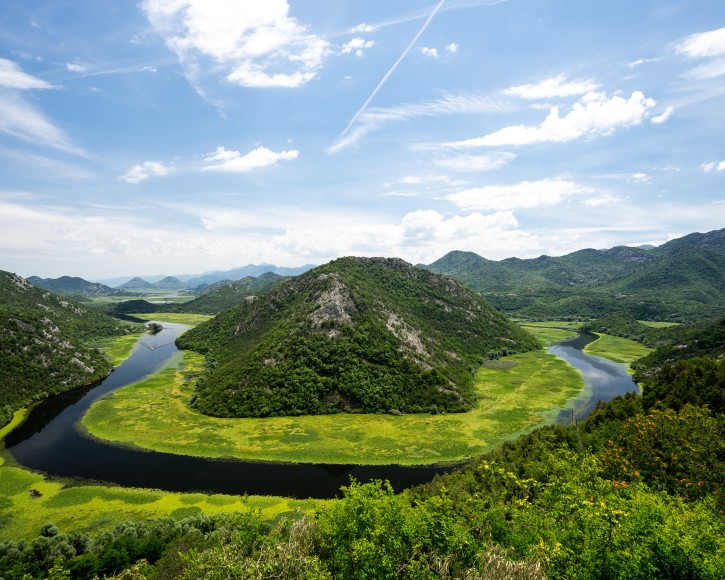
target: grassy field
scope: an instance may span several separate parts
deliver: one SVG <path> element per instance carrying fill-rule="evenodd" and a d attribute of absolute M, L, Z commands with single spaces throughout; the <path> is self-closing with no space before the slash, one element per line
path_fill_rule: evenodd
<path fill-rule="evenodd" d="M 112 362 L 114 367 L 120 365 L 124 360 L 130 356 L 138 339 L 144 333 L 135 333 L 119 337 L 110 338 L 95 342 L 92 346 L 96 347 L 104 353 Z"/>
<path fill-rule="evenodd" d="M 623 364 L 631 375 L 634 372 L 630 369 L 630 365 L 633 361 L 646 355 L 653 350 L 629 339 L 615 337 L 604 334 L 596 334 L 599 338 L 585 347 L 584 351 L 588 354 L 602 357 Z"/>
<path fill-rule="evenodd" d="M 125 445 L 185 455 L 273 461 L 354 464 L 427 464 L 459 461 L 492 449 L 503 441 L 551 420 L 559 409 L 583 389 L 583 381 L 578 372 L 556 357 L 542 350 L 493 361 L 479 370 L 475 381 L 479 403 L 474 411 L 459 414 L 369 415 L 346 414 L 256 419 L 224 419 L 205 416 L 191 410 L 186 404 L 193 391 L 193 381 L 188 379 L 200 373 L 203 357 L 186 351 L 181 360 L 143 381 L 120 390 L 94 404 L 81 424 L 93 436 Z"/>
<path fill-rule="evenodd" d="M 179 313 L 146 313 L 142 314 L 131 314 L 131 316 L 144 320 L 151 320 L 161 322 L 165 322 L 182 324 L 190 326 L 194 326 L 208 320 L 213 317 L 212 315 Z"/>
<path fill-rule="evenodd" d="M 118 523 L 133 519 L 141 520 L 170 515 L 179 519 L 201 513 L 209 515 L 220 513 L 245 512 L 257 508 L 265 519 L 274 520 L 280 516 L 298 511 L 311 512 L 320 504 L 320 500 L 297 500 L 281 497 L 214 495 L 198 493 L 173 493 L 154 490 L 95 485 L 67 485 L 62 482 L 52 481 L 37 473 L 8 464 L 9 453 L 0 459 L 0 540 L 36 537 L 44 523 L 52 522 L 65 532 L 71 531 L 92 532 L 111 529 Z"/>
<path fill-rule="evenodd" d="M 550 345 L 576 336 L 575 327 L 566 327 L 562 325 L 576 324 L 580 323 L 564 323 L 551 322 L 547 323 L 525 323 L 521 325 L 540 339 L 544 345 L 548 347 Z"/>
<path fill-rule="evenodd" d="M 677 326 L 679 323 L 668 322 L 664 322 L 646 321 L 641 320 L 637 321 L 644 325 L 653 328 L 665 328 L 673 326 Z"/>

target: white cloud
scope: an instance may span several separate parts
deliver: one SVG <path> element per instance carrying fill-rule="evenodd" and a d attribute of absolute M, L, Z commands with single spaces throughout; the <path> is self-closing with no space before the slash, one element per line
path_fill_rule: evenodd
<path fill-rule="evenodd" d="M 614 205 L 622 203 L 628 200 L 625 198 L 619 197 L 609 194 L 604 194 L 604 195 L 587 198 L 582 201 L 583 205 L 590 207 L 599 207 L 609 205 Z"/>
<path fill-rule="evenodd" d="M 15 62 L 6 59 L 0 58 L 0 88 L 21 90 L 38 89 L 51 89 L 55 87 L 43 80 L 23 72 Z"/>
<path fill-rule="evenodd" d="M 576 103 L 565 117 L 559 116 L 559 107 L 552 107 L 549 114 L 541 125 L 535 126 L 520 125 L 507 127 L 483 137 L 443 144 L 443 146 L 453 148 L 464 148 L 489 146 L 525 145 L 546 142 L 567 142 L 583 137 L 591 137 L 611 134 L 617 129 L 641 124 L 650 109 L 656 105 L 656 101 L 645 97 L 641 91 L 635 91 L 628 100 L 616 95 L 608 100 L 603 97 L 583 103 Z"/>
<path fill-rule="evenodd" d="M 651 123 L 656 124 L 661 124 L 667 121 L 671 117 L 675 110 L 673 106 L 668 106 L 663 113 L 657 116 L 651 118 Z"/>
<path fill-rule="evenodd" d="M 227 150 L 221 146 L 212 154 L 204 158 L 208 165 L 202 170 L 228 172 L 248 172 L 255 169 L 274 165 L 281 160 L 291 160 L 296 159 L 299 155 L 299 151 L 295 150 L 283 151 L 276 153 L 265 147 L 260 147 L 242 156 L 239 151 Z"/>
<path fill-rule="evenodd" d="M 0 131 L 26 142 L 54 148 L 69 153 L 83 157 L 88 156 L 85 152 L 72 144 L 63 131 L 48 121 L 40 111 L 23 97 L 21 91 L 56 88 L 43 80 L 23 72 L 15 62 L 0 58 Z"/>
<path fill-rule="evenodd" d="M 556 205 L 577 194 L 595 193 L 595 190 L 571 181 L 562 179 L 545 179 L 535 182 L 525 181 L 512 185 L 496 185 L 474 188 L 448 195 L 447 199 L 460 208 L 467 210 L 487 210 L 504 211 L 516 209 L 526 209 Z"/>
<path fill-rule="evenodd" d="M 458 44 L 454 42 L 453 42 L 445 46 L 446 51 L 450 54 L 454 54 L 458 52 L 459 48 Z"/>
<path fill-rule="evenodd" d="M 504 94 L 513 95 L 526 99 L 539 99 L 583 95 L 595 91 L 599 85 L 590 79 L 586 79 L 574 81 L 567 81 L 566 76 L 562 74 L 542 81 L 538 83 L 521 85 L 512 87 L 503 91 Z"/>
<path fill-rule="evenodd" d="M 492 153 L 481 155 L 462 155 L 434 160 L 433 162 L 436 166 L 456 171 L 465 172 L 481 172 L 499 169 L 507 165 L 517 157 L 514 153 L 506 152 L 492 152 Z"/>
<path fill-rule="evenodd" d="M 227 0 L 143 0 L 142 7 L 156 32 L 163 37 L 168 48 L 176 54 L 192 80 L 206 70 L 220 71 L 229 82 L 248 87 L 298 87 L 312 80 L 330 52 L 329 41 L 310 32 L 295 19 L 289 16 L 289 6 L 286 0 L 266 0 L 262 2 L 231 2 Z"/>
<path fill-rule="evenodd" d="M 705 58 L 725 55 L 725 28 L 721 28 L 716 30 L 694 34 L 687 37 L 675 46 L 676 52 L 683 55 L 688 58 L 692 59 Z"/>
<path fill-rule="evenodd" d="M 132 184 L 136 184 L 146 180 L 153 176 L 157 176 L 162 177 L 170 174 L 173 170 L 173 168 L 166 166 L 159 162 L 155 161 L 147 161 L 143 163 L 135 165 L 125 174 L 120 179 Z"/>
<path fill-rule="evenodd" d="M 73 61 L 75 62 L 70 62 L 66 64 L 66 69 L 72 72 L 83 73 L 87 72 L 89 69 L 89 65 L 81 63 L 77 61 Z"/>
<path fill-rule="evenodd" d="M 420 52 L 425 56 L 432 58 L 438 58 L 439 54 L 437 49 L 432 47 L 420 47 Z"/>
<path fill-rule="evenodd" d="M 700 166 L 703 171 L 708 172 L 715 170 L 718 171 L 725 171 L 725 161 L 716 162 L 716 161 L 704 163 Z"/>
<path fill-rule="evenodd" d="M 341 50 L 341 54 L 348 54 L 354 52 L 356 56 L 361 57 L 364 55 L 364 51 L 374 46 L 375 42 L 372 40 L 366 40 L 359 37 L 355 37 L 345 44 L 343 46 Z"/>
<path fill-rule="evenodd" d="M 654 58 L 641 58 L 631 62 L 627 65 L 631 68 L 634 68 L 644 64 L 652 63 L 661 61 L 664 57 L 658 57 Z"/>
<path fill-rule="evenodd" d="M 706 80 L 725 75 L 725 59 L 717 59 L 689 70 L 684 76 L 691 79 L 698 80 Z"/>
<path fill-rule="evenodd" d="M 357 33 L 370 33 L 375 31 L 377 27 L 363 23 L 362 23 L 350 29 L 350 32 L 354 34 Z"/>

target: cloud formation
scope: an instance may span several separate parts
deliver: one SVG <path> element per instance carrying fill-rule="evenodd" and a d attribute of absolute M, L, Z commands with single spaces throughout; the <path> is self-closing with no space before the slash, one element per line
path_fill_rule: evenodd
<path fill-rule="evenodd" d="M 364 51 L 374 46 L 375 42 L 372 40 L 367 40 L 360 37 L 355 37 L 351 39 L 351 40 L 344 44 L 341 50 L 341 54 L 347 54 L 354 53 L 357 57 L 361 57 L 364 55 Z"/>
<path fill-rule="evenodd" d="M 706 60 L 708 61 L 688 71 L 685 76 L 697 80 L 705 80 L 725 75 L 725 27 L 716 30 L 694 34 L 687 37 L 678 43 L 675 47 L 676 52 L 689 60 Z"/>
<path fill-rule="evenodd" d="M 421 46 L 420 51 L 423 55 L 434 59 L 438 58 L 439 54 L 437 49 L 436 48 L 428 47 L 422 47 Z"/>
<path fill-rule="evenodd" d="M 134 166 L 125 174 L 120 178 L 130 184 L 136 184 L 146 180 L 153 176 L 163 177 L 169 175 L 173 170 L 173 168 L 164 165 L 160 162 L 154 161 L 147 161 Z"/>
<path fill-rule="evenodd" d="M 457 155 L 459 156 L 436 159 L 433 162 L 436 166 L 454 171 L 465 172 L 481 172 L 494 170 L 503 168 L 516 158 L 515 153 L 505 152 L 494 152 L 482 155 Z"/>
<path fill-rule="evenodd" d="M 535 84 L 528 84 L 516 86 L 504 90 L 504 94 L 517 96 L 526 99 L 540 99 L 581 95 L 589 93 L 596 90 L 599 85 L 590 79 L 586 79 L 574 81 L 567 81 L 566 76 L 563 74 L 547 79 Z"/>
<path fill-rule="evenodd" d="M 314 78 L 330 51 L 329 41 L 310 32 L 295 19 L 289 16 L 289 6 L 286 0 L 266 0 L 262 2 L 231 2 L 227 0 L 144 0 L 141 5 L 155 31 L 164 38 L 166 45 L 186 68 L 188 75 L 199 75 L 201 69 L 221 70 L 227 81 L 243 86 L 260 88 L 273 87 L 295 88 L 305 84 Z"/>
<path fill-rule="evenodd" d="M 702 170 L 706 172 L 710 172 L 714 170 L 717 171 L 725 171 L 725 161 L 715 161 L 711 162 L 704 163 L 700 166 Z"/>
<path fill-rule="evenodd" d="M 650 109 L 657 104 L 652 98 L 646 98 L 642 92 L 634 91 L 628 100 L 616 95 L 610 99 L 601 94 L 589 95 L 573 106 L 571 111 L 562 118 L 559 113 L 559 107 L 552 107 L 549 114 L 539 126 L 516 125 L 507 127 L 479 138 L 445 143 L 444 147 L 461 148 L 520 145 L 526 145 L 547 142 L 566 142 L 586 137 L 609 135 L 618 129 L 641 124 Z"/>
<path fill-rule="evenodd" d="M 661 124 L 667 121 L 671 117 L 675 110 L 673 106 L 668 106 L 663 113 L 651 118 L 651 123 L 656 124 Z"/>
<path fill-rule="evenodd" d="M 63 131 L 54 125 L 32 104 L 24 98 L 22 92 L 30 90 L 44 90 L 56 88 L 54 86 L 41 79 L 23 72 L 15 62 L 0 57 L 0 131 L 25 142 L 53 148 L 78 156 L 88 156 L 83 150 L 73 145 Z"/>
<path fill-rule="evenodd" d="M 536 182 L 525 181 L 512 185 L 495 185 L 469 189 L 448 195 L 447 199 L 461 209 L 483 211 L 487 210 L 506 211 L 517 209 L 526 209 L 556 205 L 577 194 L 595 193 L 595 190 L 571 181 L 562 179 L 545 179 Z"/>
<path fill-rule="evenodd" d="M 299 151 L 295 150 L 283 151 L 276 153 L 265 147 L 259 147 L 245 155 L 241 155 L 240 151 L 226 150 L 223 146 L 219 146 L 213 154 L 208 155 L 204 160 L 207 164 L 202 170 L 208 171 L 231 172 L 248 172 L 260 168 L 274 165 L 281 160 L 295 160 L 299 155 Z"/>

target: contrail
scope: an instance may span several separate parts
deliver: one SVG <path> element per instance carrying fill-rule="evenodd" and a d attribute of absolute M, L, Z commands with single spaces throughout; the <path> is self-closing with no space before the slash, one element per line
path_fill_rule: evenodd
<path fill-rule="evenodd" d="M 352 118 L 344 130 L 338 138 L 338 141 L 344 137 L 358 118 L 366 109 L 370 103 L 382 87 L 411 49 L 428 26 L 435 15 L 439 12 L 445 1 L 441 0 L 428 17 L 422 26 L 400 56 L 388 71 L 367 99 L 362 106 Z"/>

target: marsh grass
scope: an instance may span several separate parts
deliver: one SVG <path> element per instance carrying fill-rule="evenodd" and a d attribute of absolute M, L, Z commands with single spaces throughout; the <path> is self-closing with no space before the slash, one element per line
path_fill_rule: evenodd
<path fill-rule="evenodd" d="M 135 333 L 122 336 L 105 339 L 96 342 L 92 345 L 102 351 L 111 361 L 114 367 L 118 366 L 132 354 L 139 338 L 143 333 Z"/>
<path fill-rule="evenodd" d="M 152 321 L 175 323 L 191 326 L 195 326 L 214 317 L 212 315 L 180 313 L 170 313 L 159 312 L 155 313 L 151 313 L 131 314 L 130 316 L 144 320 L 154 320 Z"/>
<path fill-rule="evenodd" d="M 199 513 L 210 515 L 220 513 L 246 512 L 252 509 L 259 510 L 264 518 L 270 521 L 278 519 L 281 514 L 299 511 L 308 513 L 326 502 L 318 500 L 297 500 L 279 497 L 190 494 L 174 493 L 152 490 L 93 485 L 70 486 L 66 483 L 48 480 L 44 476 L 19 467 L 9 465 L 0 457 L 0 505 L 2 509 L 0 520 L 0 539 L 34 538 L 45 523 L 52 522 L 65 532 L 74 531 L 87 532 L 111 529 L 117 524 L 132 519 L 142 520 L 170 515 L 179 519 Z"/>
<path fill-rule="evenodd" d="M 184 455 L 254 460 L 335 464 L 392 464 L 415 465 L 456 462 L 491 450 L 503 441 L 553 420 L 560 409 L 581 392 L 584 381 L 579 373 L 560 359 L 541 350 L 512 356 L 480 368 L 476 376 L 477 408 L 469 413 L 392 415 L 384 414 L 342 414 L 290 417 L 231 419 L 209 417 L 193 411 L 187 404 L 193 392 L 193 381 L 185 380 L 202 372 L 203 356 L 184 351 L 182 365 L 168 367 L 139 383 L 126 387 L 95 403 L 83 419 L 82 426 L 92 436 L 124 445 Z"/>
<path fill-rule="evenodd" d="M 631 362 L 648 354 L 654 350 L 634 341 L 609 335 L 596 333 L 599 338 L 585 347 L 584 352 L 591 355 L 603 357 L 615 362 L 623 364 L 626 368 L 628 373 L 633 374 L 634 371 L 630 368 Z"/>

